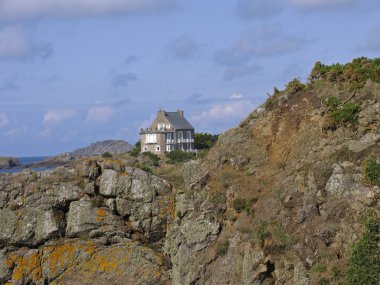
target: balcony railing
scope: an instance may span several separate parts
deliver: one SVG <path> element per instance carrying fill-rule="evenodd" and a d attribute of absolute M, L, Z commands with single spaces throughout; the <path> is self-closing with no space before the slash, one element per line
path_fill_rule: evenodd
<path fill-rule="evenodd" d="M 177 143 L 193 143 L 194 141 L 194 139 L 177 139 Z"/>

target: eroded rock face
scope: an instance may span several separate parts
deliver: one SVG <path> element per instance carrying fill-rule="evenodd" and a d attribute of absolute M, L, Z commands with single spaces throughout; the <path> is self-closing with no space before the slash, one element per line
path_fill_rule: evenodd
<path fill-rule="evenodd" d="M 8 281 L 14 284 L 43 284 L 54 281 L 58 284 L 146 284 L 168 284 L 168 264 L 162 255 L 141 245 L 140 242 L 161 242 L 165 236 L 169 219 L 174 208 L 171 184 L 142 170 L 124 166 L 120 161 L 100 161 L 86 159 L 81 161 L 73 168 L 62 167 L 44 172 L 35 173 L 31 172 L 0 176 L 0 284 Z"/>

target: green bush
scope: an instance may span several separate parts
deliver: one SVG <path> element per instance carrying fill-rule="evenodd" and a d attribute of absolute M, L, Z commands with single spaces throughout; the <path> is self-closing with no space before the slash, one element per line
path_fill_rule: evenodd
<path fill-rule="evenodd" d="M 172 164 L 183 162 L 190 160 L 194 158 L 194 154 L 193 153 L 185 152 L 181 150 L 173 150 L 175 151 L 168 152 L 167 151 L 166 156 L 168 159 L 167 163 Z"/>
<path fill-rule="evenodd" d="M 142 164 L 138 163 L 136 166 L 136 167 L 141 169 L 149 173 L 153 173 L 153 170 L 151 166 L 146 164 Z"/>
<path fill-rule="evenodd" d="M 217 243 L 216 252 L 217 256 L 225 255 L 227 253 L 229 246 L 229 240 L 227 239 Z"/>
<path fill-rule="evenodd" d="M 347 124 L 356 125 L 358 118 L 358 114 L 360 111 L 360 105 L 357 103 L 352 102 L 348 102 L 344 104 L 335 109 L 335 110 L 331 111 L 331 116 L 333 124 L 338 125 L 338 124 L 342 124 L 346 125 Z"/>
<path fill-rule="evenodd" d="M 136 143 L 133 149 L 129 152 L 131 156 L 135 157 L 139 156 L 139 155 L 141 151 L 141 142 L 140 141 L 136 142 Z"/>
<path fill-rule="evenodd" d="M 159 156 L 153 153 L 148 151 L 149 152 L 143 152 L 142 155 L 149 158 L 151 161 L 153 166 L 158 166 L 160 161 L 160 160 Z"/>
<path fill-rule="evenodd" d="M 252 201 L 247 199 L 239 198 L 235 198 L 233 201 L 233 208 L 238 212 L 240 212 L 244 210 L 247 214 L 249 214 L 251 210 Z"/>
<path fill-rule="evenodd" d="M 380 164 L 376 163 L 376 160 L 372 158 L 367 160 L 366 159 L 364 166 L 365 166 L 364 169 L 366 179 L 373 185 L 379 186 L 380 188 Z"/>
<path fill-rule="evenodd" d="M 257 227 L 256 233 L 256 237 L 258 238 L 260 246 L 263 247 L 264 245 L 265 238 L 268 237 L 269 234 L 267 230 L 268 226 L 268 222 L 264 221 L 261 221 Z"/>
<path fill-rule="evenodd" d="M 215 135 L 208 133 L 195 133 L 194 140 L 194 148 L 198 150 L 209 149 L 215 144 L 217 140 L 219 135 Z"/>
<path fill-rule="evenodd" d="M 379 220 L 373 217 L 369 217 L 363 224 L 363 231 L 362 235 L 359 239 L 353 246 L 346 270 L 346 285 L 353 285 L 362 284 L 371 285 L 375 285 L 379 284 L 378 281 L 380 269 L 380 247 L 378 246 L 379 236 Z"/>
<path fill-rule="evenodd" d="M 362 88 L 367 80 L 370 79 L 375 82 L 380 83 L 380 58 L 371 59 L 364 57 L 353 59 L 352 63 L 342 64 L 337 63 L 330 65 L 323 65 L 320 61 L 316 62 L 309 76 L 310 83 L 314 86 L 319 86 L 315 83 L 322 82 L 332 84 L 340 88 L 347 88 L 350 90 L 356 90 Z"/>
<path fill-rule="evenodd" d="M 326 99 L 324 103 L 326 107 L 330 110 L 336 110 L 341 104 L 341 100 L 338 98 L 334 96 L 331 96 Z"/>
<path fill-rule="evenodd" d="M 104 152 L 102 155 L 103 158 L 111 158 L 112 156 L 112 154 L 108 152 Z"/>
<path fill-rule="evenodd" d="M 285 92 L 289 94 L 294 94 L 305 89 L 305 86 L 302 82 L 301 83 L 299 79 L 295 78 L 286 85 Z"/>

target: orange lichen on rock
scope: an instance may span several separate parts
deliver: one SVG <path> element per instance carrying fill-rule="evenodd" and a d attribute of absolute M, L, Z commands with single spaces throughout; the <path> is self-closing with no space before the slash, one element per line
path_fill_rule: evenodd
<path fill-rule="evenodd" d="M 129 173 L 127 172 L 123 172 L 119 174 L 122 176 L 129 176 Z"/>
<path fill-rule="evenodd" d="M 31 279 L 34 283 L 43 277 L 42 276 L 41 259 L 41 255 L 39 251 L 33 251 L 21 256 L 16 255 L 18 254 L 11 255 L 10 259 L 6 261 L 7 266 L 14 267 L 12 275 L 12 280 L 19 283 L 27 278 Z"/>
<path fill-rule="evenodd" d="M 49 246 L 45 248 L 46 254 L 46 260 L 44 257 L 44 262 L 48 265 L 51 275 L 54 276 L 60 271 L 65 269 L 78 263 L 77 255 L 85 253 L 87 256 L 91 256 L 95 252 L 96 246 L 92 243 L 83 244 L 73 243 L 67 243 L 69 244 L 64 244 L 56 246 Z"/>
<path fill-rule="evenodd" d="M 105 219 L 107 215 L 107 211 L 103 209 L 98 209 L 97 212 L 97 222 L 99 222 L 99 223 L 105 220 Z"/>

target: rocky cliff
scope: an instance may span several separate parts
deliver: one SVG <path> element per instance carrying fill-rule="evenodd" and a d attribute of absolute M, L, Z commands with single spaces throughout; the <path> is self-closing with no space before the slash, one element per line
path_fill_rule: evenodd
<path fill-rule="evenodd" d="M 21 165 L 20 161 L 16 158 L 12 157 L 0 157 L 0 169 L 7 169 L 11 168 L 20 167 Z"/>
<path fill-rule="evenodd" d="M 133 149 L 132 145 L 125 141 L 119 140 L 107 140 L 89 144 L 91 145 L 81 148 L 77 149 L 72 152 L 67 152 L 56 156 L 50 157 L 42 161 L 28 166 L 29 167 L 50 167 L 61 166 L 73 161 L 76 159 L 85 157 L 98 156 L 103 154 L 107 152 L 111 154 L 117 154 L 129 152 Z"/>
<path fill-rule="evenodd" d="M 156 176 L 138 168 L 144 166 L 138 160 L 94 158 L 76 160 L 73 164 L 50 171 L 0 175 L 0 283 L 13 284 L 173 284 L 177 285 L 226 284 L 292 284 L 296 285 L 329 284 L 377 284 L 379 268 L 380 164 L 380 84 L 367 79 L 365 84 L 354 83 L 355 90 L 346 87 L 338 75 L 330 78 L 334 84 L 311 83 L 307 87 L 293 80 L 284 91 L 278 91 L 237 127 L 224 133 L 205 158 L 172 167 L 161 166 L 154 170 Z M 324 77 L 313 72 L 315 78 Z"/>
<path fill-rule="evenodd" d="M 169 284 L 169 261 L 158 249 L 163 242 L 174 208 L 171 185 L 162 179 L 138 169 L 127 166 L 122 161 L 98 160 L 78 160 L 74 167 L 61 167 L 51 171 L 34 173 L 26 171 L 22 174 L 2 175 L 0 181 L 0 283 L 15 284 Z"/>

